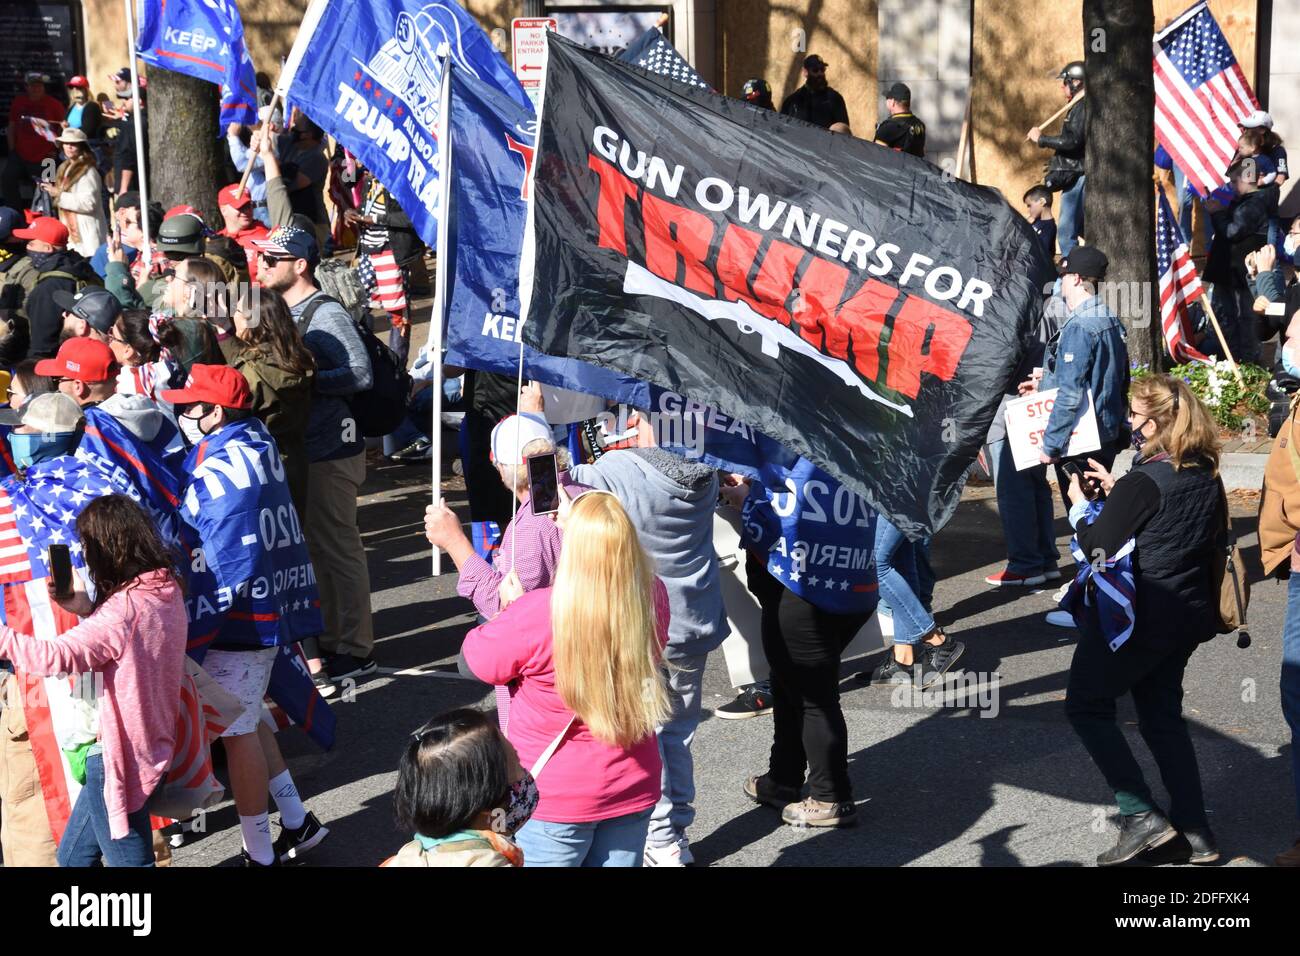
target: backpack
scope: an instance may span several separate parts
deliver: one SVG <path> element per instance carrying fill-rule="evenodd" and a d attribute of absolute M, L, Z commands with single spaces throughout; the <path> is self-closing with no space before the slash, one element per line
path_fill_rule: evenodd
<path fill-rule="evenodd" d="M 411 378 L 396 353 L 378 339 L 371 330 L 356 321 L 355 315 L 353 321 L 369 360 L 372 373 L 372 384 L 370 388 L 349 396 L 348 400 L 361 435 L 368 438 L 384 436 L 394 431 L 405 419 L 407 402 L 411 387 Z M 301 319 L 304 330 L 308 329 L 316 311 L 327 302 L 341 303 L 328 294 L 319 294 L 304 309 Z"/>
<path fill-rule="evenodd" d="M 60 270 L 51 270 L 38 274 L 32 288 L 44 281 L 51 278 L 58 278 L 70 280 L 75 284 L 75 292 L 80 292 L 88 286 L 103 287 L 103 282 L 96 274 L 88 277 Z"/>
<path fill-rule="evenodd" d="M 1290 413 L 1276 435 L 1266 465 L 1259 509 L 1258 533 L 1261 557 L 1265 574 L 1286 578 L 1290 572 L 1290 560 L 1300 528 L 1300 450 L 1297 446 L 1300 434 L 1296 429 L 1298 402 L 1293 401 Z"/>
<path fill-rule="evenodd" d="M 321 261 L 315 271 L 315 277 L 320 290 L 340 304 L 352 315 L 355 321 L 359 320 L 369 305 L 370 294 L 362 282 L 353 266 L 339 259 L 332 258 Z"/>

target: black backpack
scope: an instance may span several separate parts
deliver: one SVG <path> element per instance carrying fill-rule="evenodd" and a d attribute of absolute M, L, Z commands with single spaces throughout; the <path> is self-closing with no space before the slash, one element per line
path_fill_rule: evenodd
<path fill-rule="evenodd" d="M 372 384 L 370 388 L 349 396 L 348 401 L 362 437 L 381 437 L 392 433 L 404 420 L 411 387 L 411 378 L 397 354 L 354 318 L 353 323 L 368 357 L 372 373 Z M 311 321 L 318 308 L 328 302 L 340 303 L 332 297 L 322 293 L 314 297 L 304 310 L 301 321 L 304 332 L 309 329 Z"/>

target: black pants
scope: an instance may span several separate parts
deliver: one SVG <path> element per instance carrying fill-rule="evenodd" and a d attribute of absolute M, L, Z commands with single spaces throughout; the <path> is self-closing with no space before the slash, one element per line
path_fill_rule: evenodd
<path fill-rule="evenodd" d="M 811 797 L 824 802 L 848 802 L 852 797 L 847 765 L 847 729 L 840 705 L 839 672 L 841 654 L 871 614 L 841 615 L 824 612 L 791 592 L 751 558 L 746 569 L 750 589 L 760 601 L 762 644 L 771 669 L 774 733 L 768 776 L 776 784 L 798 788 L 804 783 L 805 768 Z"/>
<path fill-rule="evenodd" d="M 1064 458 L 1054 466 L 1058 484 L 1058 488 L 1067 514 L 1072 506 L 1068 496 L 1070 482 L 1069 477 L 1064 471 L 1064 465 L 1071 462 L 1076 462 L 1086 471 L 1090 469 L 1089 459 L 1095 460 L 1110 471 L 1118 454 L 1118 446 L 1114 442 L 1097 451 L 1069 458 Z"/>
<path fill-rule="evenodd" d="M 1112 653 L 1094 621 L 1086 618 L 1069 672 L 1065 710 L 1073 728 L 1115 794 L 1121 813 L 1127 816 L 1157 807 L 1143 774 L 1116 719 L 1116 700 L 1130 692 L 1137 710 L 1139 732 L 1153 756 L 1170 797 L 1170 821 L 1181 830 L 1207 827 L 1202 787 L 1196 756 L 1182 709 L 1184 669 L 1196 645 L 1153 646 L 1139 630 L 1118 650 Z"/>
<path fill-rule="evenodd" d="M 35 183 L 40 180 L 44 171 L 44 166 L 41 162 L 31 163 L 23 160 L 12 150 L 0 170 L 0 190 L 3 194 L 3 204 L 21 212 L 32 202 L 36 187 Z"/>
<path fill-rule="evenodd" d="M 496 521 L 503 532 L 511 519 L 513 506 L 513 494 L 505 486 L 490 459 L 491 433 L 497 422 L 488 415 L 471 409 L 465 412 L 465 425 L 467 432 L 468 460 L 462 461 L 471 521 Z"/>

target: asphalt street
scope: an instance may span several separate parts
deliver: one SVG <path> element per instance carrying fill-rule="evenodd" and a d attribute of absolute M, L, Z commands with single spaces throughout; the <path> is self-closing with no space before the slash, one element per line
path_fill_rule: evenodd
<path fill-rule="evenodd" d="M 955 518 L 934 540 L 933 560 L 939 579 L 934 601 L 939 621 L 968 647 L 960 666 L 981 691 L 975 700 L 927 701 L 865 685 L 853 675 L 875 663 L 878 655 L 843 666 L 843 703 L 850 734 L 850 769 L 859 806 L 859 826 L 844 831 L 795 830 L 781 825 L 776 811 L 751 804 L 740 791 L 745 776 L 764 771 L 772 733 L 770 717 L 727 722 L 711 712 L 733 696 L 721 654 L 712 654 L 706 676 L 705 716 L 695 739 L 697 818 L 689 833 L 699 866 L 821 865 L 1086 866 L 1115 839 L 1110 794 L 1065 720 L 1062 701 L 1075 632 L 1045 624 L 1043 615 L 1053 607 L 1050 591 L 994 591 L 981 580 L 1002 565 L 1002 534 L 990 487 L 969 487 Z M 454 676 L 454 657 L 473 618 L 469 604 L 455 595 L 454 568 L 435 579 L 422 529 L 422 511 L 430 499 L 428 467 L 384 463 L 371 469 L 360 510 L 371 575 L 379 673 L 334 699 L 340 729 L 335 749 L 323 754 L 295 728 L 281 734 L 282 746 L 308 804 L 332 832 L 302 866 L 374 866 L 408 839 L 394 824 L 392 794 L 398 760 L 410 731 L 438 712 L 458 706 L 492 707 L 490 691 Z M 1296 837 L 1287 730 L 1280 711 L 1278 681 L 1285 588 L 1273 582 L 1256 582 L 1250 609 L 1251 648 L 1239 649 L 1234 638 L 1219 638 L 1198 650 L 1188 669 L 1185 704 L 1204 778 L 1211 819 L 1228 865 L 1264 864 Z M 206 815 L 205 829 L 175 852 L 174 866 L 237 864 L 241 840 L 233 806 L 227 802 Z M 1252 547 L 1254 499 L 1234 494 L 1234 515 L 1243 546 Z M 1120 716 L 1159 795 L 1158 774 L 1139 742 L 1132 706 L 1124 701 Z M 464 516 L 463 485 L 453 477 L 442 492 Z M 1058 501 L 1058 534 L 1063 557 L 1068 531 Z"/>

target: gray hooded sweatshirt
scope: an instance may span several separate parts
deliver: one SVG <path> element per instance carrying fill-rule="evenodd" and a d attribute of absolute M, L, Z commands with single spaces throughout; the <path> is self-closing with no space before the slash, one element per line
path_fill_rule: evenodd
<path fill-rule="evenodd" d="M 718 561 L 713 547 L 713 522 L 719 484 L 712 468 L 657 448 L 613 450 L 590 465 L 575 466 L 570 473 L 575 481 L 616 495 L 632 521 L 667 590 L 671 612 L 668 657 L 703 655 L 719 646 L 729 632 L 720 586 Z"/>

